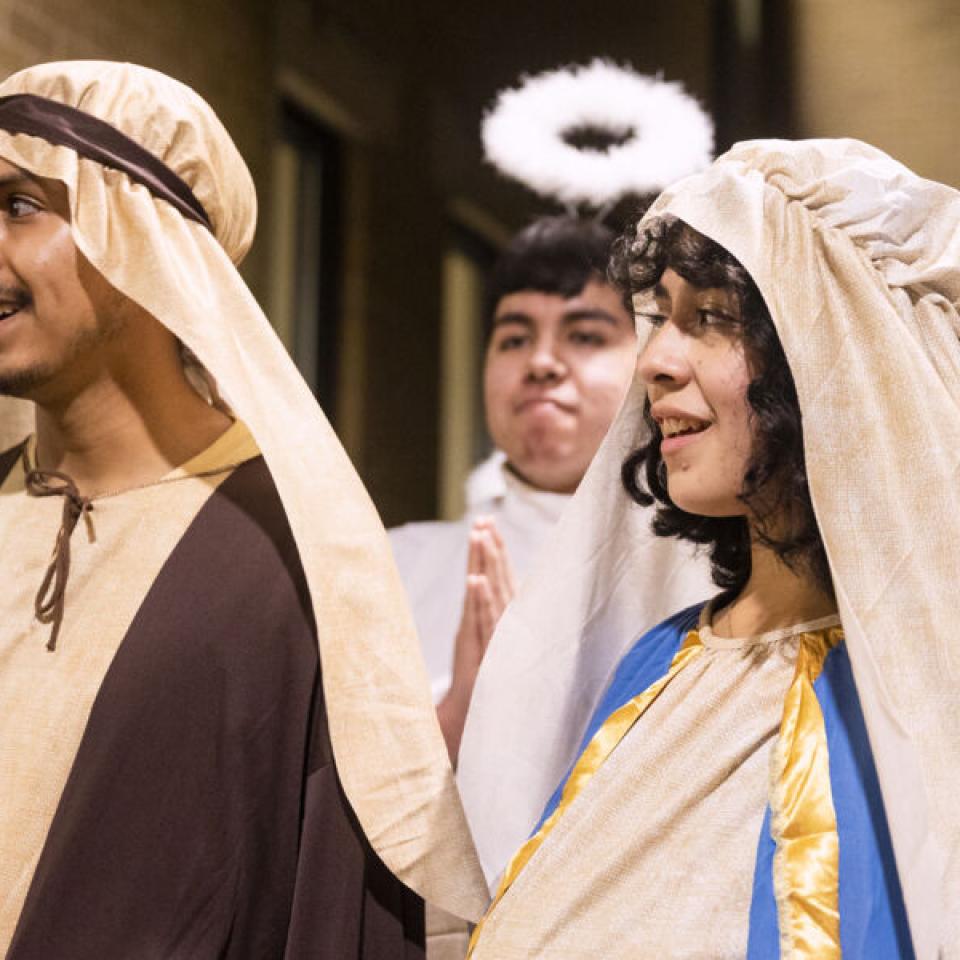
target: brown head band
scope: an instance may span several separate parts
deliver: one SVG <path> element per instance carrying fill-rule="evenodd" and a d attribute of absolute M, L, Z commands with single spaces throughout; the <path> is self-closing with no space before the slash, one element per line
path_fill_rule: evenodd
<path fill-rule="evenodd" d="M 199 223 L 213 232 L 212 224 L 205 210 L 188 185 L 163 162 L 112 125 L 92 115 L 57 101 L 31 94 L 17 94 L 0 98 L 0 128 L 14 134 L 24 134 L 41 138 L 56 145 L 68 147 L 80 155 L 124 173 L 132 180 L 145 186 L 150 192 L 174 206 L 184 217 Z"/>

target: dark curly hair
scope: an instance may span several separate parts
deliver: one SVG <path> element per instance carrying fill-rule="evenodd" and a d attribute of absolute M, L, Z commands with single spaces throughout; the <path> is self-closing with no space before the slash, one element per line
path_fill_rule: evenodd
<path fill-rule="evenodd" d="M 654 287 L 668 267 L 696 288 L 723 287 L 735 292 L 741 311 L 740 333 L 752 378 L 746 393 L 756 437 L 739 499 L 748 506 L 754 519 L 753 536 L 772 549 L 790 569 L 806 571 L 827 594 L 834 594 L 828 564 L 808 489 L 800 412 L 794 381 L 766 304 L 748 272 L 728 251 L 681 221 L 659 219 L 637 234 L 623 236 L 615 246 L 609 272 L 611 279 L 628 295 Z M 622 481 L 629 495 L 641 505 L 658 504 L 652 526 L 656 535 L 682 538 L 708 547 L 714 583 L 732 595 L 744 588 L 751 571 L 751 530 L 746 517 L 705 517 L 684 512 L 671 501 L 668 493 L 665 468 L 660 451 L 662 433 L 650 414 L 648 401 L 644 414 L 652 433 L 650 441 L 629 455 L 622 466 Z"/>
<path fill-rule="evenodd" d="M 606 269 L 616 234 L 602 223 L 571 216 L 547 216 L 534 221 L 515 236 L 495 264 L 486 293 L 486 312 L 489 333 L 492 328 L 492 319 L 500 299 L 512 293 L 529 290 L 556 295 L 569 299 L 579 294 L 591 279 L 606 282 Z"/>

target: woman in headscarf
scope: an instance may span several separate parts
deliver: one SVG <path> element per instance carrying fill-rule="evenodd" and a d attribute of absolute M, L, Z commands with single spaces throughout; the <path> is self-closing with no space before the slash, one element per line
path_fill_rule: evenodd
<path fill-rule="evenodd" d="M 917 177 L 878 151 L 853 141 L 745 143 L 663 195 L 622 249 L 618 264 L 648 333 L 633 391 L 554 542 L 554 572 L 545 566 L 509 614 L 481 676 L 462 754 L 463 784 L 488 873 L 499 873 L 503 837 L 533 831 L 504 869 L 494 902 L 474 939 L 473 957 L 953 957 L 960 951 L 959 830 L 952 799 L 960 783 L 960 714 L 954 694 L 960 661 L 950 635 L 960 611 L 953 580 L 960 565 L 960 519 L 955 508 L 960 442 L 960 194 Z M 522 822 L 531 809 L 481 796 L 476 775 L 504 723 L 484 708 L 484 690 L 505 681 L 496 655 L 522 632 L 540 634 L 540 661 L 560 689 L 594 653 L 613 669 L 601 680 L 580 684 L 581 701 L 594 705 L 588 723 L 547 733 L 533 721 L 517 729 L 518 754 L 527 764 L 539 748 L 545 774 L 561 782 L 536 824 Z M 615 613 L 629 604 L 632 571 L 652 542 L 638 529 L 636 501 L 655 504 L 654 533 L 706 546 L 719 595 L 652 628 Z M 506 822 L 490 841 L 476 812 L 484 801 L 498 808 Z M 563 597 L 553 585 L 578 577 L 584 587 Z"/>

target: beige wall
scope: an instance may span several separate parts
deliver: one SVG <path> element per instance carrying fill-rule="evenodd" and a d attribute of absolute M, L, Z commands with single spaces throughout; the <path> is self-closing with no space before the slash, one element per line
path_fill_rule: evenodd
<path fill-rule="evenodd" d="M 960 89 L 960 4 L 950 0 L 794 0 L 794 88 L 798 136 L 851 136 L 873 143 L 925 176 L 960 187 L 960 152 L 957 148 L 957 106 Z"/>
<path fill-rule="evenodd" d="M 321 6 L 309 0 L 289 0 L 277 6 L 276 38 L 278 81 L 282 91 L 338 133 L 344 148 L 344 219 L 342 230 L 343 277 L 337 422 L 339 434 L 387 523 L 431 514 L 435 507 L 441 270 L 443 247 L 443 204 L 433 188 L 428 160 L 425 91 L 402 48 L 392 51 L 387 35 L 379 45 L 354 30 L 344 5 Z"/>

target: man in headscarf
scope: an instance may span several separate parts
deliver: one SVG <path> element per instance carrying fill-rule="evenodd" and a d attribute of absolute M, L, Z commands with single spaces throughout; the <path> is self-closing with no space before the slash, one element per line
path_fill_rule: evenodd
<path fill-rule="evenodd" d="M 78 62 L 33 67 L 0 84 L 0 450 L 0 703 L 0 948 L 10 960 L 172 956 L 188 958 L 415 957 L 422 952 L 422 906 L 412 889 L 467 917 L 475 914 L 482 892 L 412 628 L 381 525 L 332 432 L 235 269 L 253 239 L 255 198 L 248 171 L 214 113 L 192 90 L 156 72 L 125 64 Z"/>
<path fill-rule="evenodd" d="M 789 958 L 890 957 L 935 960 L 960 957 L 960 829 L 955 807 L 960 781 L 960 712 L 956 696 L 960 516 L 955 508 L 960 445 L 960 193 L 917 176 L 882 152 L 852 139 L 739 143 L 707 171 L 667 188 L 625 244 L 621 259 L 649 333 L 629 396 L 566 514 L 550 557 L 509 607 L 479 677 L 460 755 L 460 781 L 485 868 L 499 890 L 473 944 L 476 960 L 539 957 Z M 657 614 L 636 604 L 637 587 L 657 550 L 675 536 L 707 547 L 719 593 L 709 604 Z M 653 527 L 636 502 L 657 505 Z"/>

